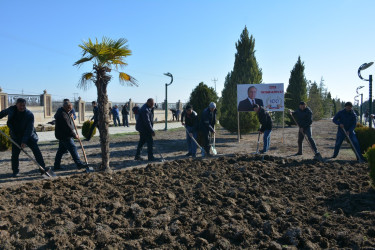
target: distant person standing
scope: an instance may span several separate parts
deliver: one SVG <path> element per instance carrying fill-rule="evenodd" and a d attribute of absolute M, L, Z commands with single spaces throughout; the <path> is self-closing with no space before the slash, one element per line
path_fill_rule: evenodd
<path fill-rule="evenodd" d="M 177 109 L 176 112 L 176 120 L 179 121 L 180 119 L 181 110 L 179 109 Z"/>
<path fill-rule="evenodd" d="M 198 121 L 198 117 L 197 112 L 193 111 L 193 107 L 191 105 L 187 105 L 181 116 L 181 123 L 186 129 L 186 139 L 188 147 L 188 152 L 185 156 L 191 156 L 195 159 L 196 155 L 197 146 L 191 137 L 192 137 L 197 140 L 198 125 L 199 127 Z"/>
<path fill-rule="evenodd" d="M 175 109 L 170 109 L 170 110 L 172 113 L 172 119 L 174 122 L 175 118 L 177 121 L 177 110 Z"/>
<path fill-rule="evenodd" d="M 217 110 L 216 109 L 216 104 L 213 102 L 211 102 L 208 108 L 204 109 L 201 116 L 200 127 L 200 131 L 202 132 L 204 140 L 204 144 L 203 147 L 206 153 L 206 156 L 211 156 L 210 151 L 210 132 L 211 134 L 215 133 L 216 115 Z"/>
<path fill-rule="evenodd" d="M 98 126 L 98 122 L 99 114 L 98 114 L 99 112 L 96 101 L 92 101 L 93 113 L 93 118 L 92 116 L 91 121 L 94 121 L 90 128 L 90 130 L 87 138 L 86 141 L 90 141 L 91 138 L 94 130 L 96 126 L 97 128 Z"/>
<path fill-rule="evenodd" d="M 141 151 L 144 144 L 147 143 L 148 157 L 148 161 L 154 161 L 158 160 L 154 157 L 153 152 L 153 138 L 155 134 L 153 127 L 153 112 L 154 100 L 151 98 L 147 100 L 147 101 L 142 107 L 139 111 L 139 116 L 136 123 L 136 129 L 139 133 L 140 135 L 140 139 L 138 144 L 136 153 L 135 158 L 135 160 L 144 160 L 141 156 Z"/>
<path fill-rule="evenodd" d="M 123 123 L 124 128 L 125 126 L 129 127 L 128 117 L 129 113 L 129 109 L 128 104 L 127 102 L 123 107 L 121 113 L 122 111 Z"/>
<path fill-rule="evenodd" d="M 7 127 L 8 126 L 10 130 L 10 136 L 20 147 L 25 148 L 26 144 L 32 151 L 39 165 L 44 168 L 46 172 L 51 168 L 46 168 L 43 157 L 39 148 L 37 144 L 38 138 L 34 126 L 34 116 L 32 112 L 26 108 L 26 100 L 22 98 L 17 98 L 16 104 L 0 112 L 0 119 L 8 115 Z M 16 146 L 12 146 L 11 164 L 13 172 L 13 177 L 19 177 L 19 155 L 21 150 Z"/>
<path fill-rule="evenodd" d="M 116 126 L 121 126 L 120 120 L 119 117 L 119 110 L 117 105 L 115 105 L 112 109 L 112 113 L 115 127 Z"/>
<path fill-rule="evenodd" d="M 363 163 L 364 159 L 361 153 L 360 146 L 354 131 L 355 128 L 357 123 L 357 117 L 353 110 L 352 109 L 352 104 L 351 102 L 347 102 L 344 109 L 340 111 L 334 116 L 333 121 L 338 127 L 337 135 L 336 140 L 334 152 L 332 158 L 336 158 L 338 155 L 341 145 L 343 141 L 346 138 L 345 131 L 351 140 L 355 149 L 360 157 L 360 159 L 356 159 L 359 161 Z M 345 132 L 343 130 L 344 128 Z"/>
<path fill-rule="evenodd" d="M 272 128 L 272 120 L 268 112 L 265 111 L 263 107 L 261 107 L 257 104 L 255 104 L 253 108 L 256 113 L 257 113 L 259 122 L 260 122 L 261 126 L 260 130 L 259 128 L 259 133 L 263 133 L 263 150 L 260 151 L 260 153 L 265 153 L 269 150 L 270 144 L 270 139 Z"/>
<path fill-rule="evenodd" d="M 137 121 L 139 116 L 139 108 L 138 104 L 134 104 L 136 105 L 132 108 L 132 111 L 135 117 L 136 122 Z"/>
<path fill-rule="evenodd" d="M 304 135 L 306 135 L 311 146 L 315 154 L 315 158 L 321 158 L 321 156 L 312 137 L 312 131 L 311 127 L 312 123 L 312 113 L 311 109 L 307 106 L 305 102 L 301 101 L 299 104 L 299 108 L 295 111 L 289 110 L 290 114 L 296 117 L 297 122 L 299 127 L 298 140 L 298 151 L 295 155 L 302 155 L 303 153 L 303 145 Z"/>

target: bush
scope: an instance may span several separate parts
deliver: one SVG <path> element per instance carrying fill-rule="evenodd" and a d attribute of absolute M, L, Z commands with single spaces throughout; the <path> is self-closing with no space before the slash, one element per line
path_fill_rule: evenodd
<path fill-rule="evenodd" d="M 362 154 L 366 152 L 368 148 L 375 144 L 375 129 L 367 127 L 361 126 L 363 127 L 359 126 L 355 128 L 355 132 L 359 142 L 361 151 Z"/>
<path fill-rule="evenodd" d="M 370 177 L 372 180 L 373 185 L 375 185 L 375 144 L 367 150 L 365 156 L 366 157 L 369 164 L 370 170 Z"/>
<path fill-rule="evenodd" d="M 1 134 L 0 135 L 0 151 L 6 151 L 10 148 L 12 143 L 11 142 L 11 141 Z M 10 136 L 9 130 L 8 126 L 2 126 L 1 128 L 0 126 L 0 130 L 6 134 L 6 135 Z"/>
<path fill-rule="evenodd" d="M 94 129 L 92 134 L 90 138 L 89 137 L 89 133 L 90 129 L 94 122 L 88 120 L 84 122 L 82 128 L 82 135 L 87 139 L 91 139 L 96 133 L 96 126 Z"/>

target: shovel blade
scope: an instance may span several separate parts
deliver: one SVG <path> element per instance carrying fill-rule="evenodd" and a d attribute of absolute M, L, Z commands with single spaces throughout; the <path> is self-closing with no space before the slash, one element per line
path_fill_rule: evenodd
<path fill-rule="evenodd" d="M 94 171 L 93 167 L 91 167 L 87 166 L 85 170 L 86 173 L 90 173 L 94 172 Z"/>
<path fill-rule="evenodd" d="M 216 155 L 217 153 L 216 149 L 212 146 L 211 145 L 211 150 L 213 155 Z"/>
<path fill-rule="evenodd" d="M 56 177 L 57 175 L 51 170 L 53 169 L 50 169 L 44 173 L 43 176 L 43 177 L 47 176 L 45 177 Z"/>

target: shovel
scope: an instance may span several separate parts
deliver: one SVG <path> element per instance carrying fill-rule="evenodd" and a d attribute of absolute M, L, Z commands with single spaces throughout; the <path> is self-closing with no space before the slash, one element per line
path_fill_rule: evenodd
<path fill-rule="evenodd" d="M 354 146 L 352 141 L 344 128 L 342 128 L 343 131 L 346 136 L 346 137 L 349 141 L 354 152 L 355 152 L 356 156 L 357 157 L 359 162 L 363 162 L 363 161 L 359 154 Z"/>
<path fill-rule="evenodd" d="M 255 154 L 259 154 L 259 150 L 260 140 L 260 134 L 261 134 L 259 130 L 258 135 L 257 146 Z"/>
<path fill-rule="evenodd" d="M 88 163 L 86 155 L 82 142 L 81 142 L 79 134 L 73 118 L 72 115 L 70 117 L 74 125 L 75 130 L 77 135 L 77 138 L 80 144 L 84 157 L 86 165 L 86 171 L 87 173 L 91 172 L 95 172 L 94 171 L 93 167 L 88 166 Z"/>
<path fill-rule="evenodd" d="M 203 148 L 203 147 L 200 146 L 193 136 L 192 137 L 186 128 L 186 131 L 190 137 L 201 151 L 201 156 L 204 157 L 205 157 L 205 152 Z"/>
<path fill-rule="evenodd" d="M 50 169 L 47 171 L 33 158 L 19 145 L 12 139 L 1 130 L 0 129 L 0 133 L 4 136 L 9 140 L 22 151 L 33 161 L 44 174 L 49 177 L 56 177 L 56 174 Z"/>
<path fill-rule="evenodd" d="M 211 150 L 213 155 L 217 155 L 217 152 L 215 146 L 215 133 L 213 133 L 213 144 L 211 146 Z M 212 133 L 211 134 L 212 136 Z"/>
<path fill-rule="evenodd" d="M 158 151 L 156 146 L 154 144 L 154 148 L 157 154 L 159 154 L 159 155 L 161 158 L 161 162 L 165 162 L 165 160 L 161 153 Z"/>

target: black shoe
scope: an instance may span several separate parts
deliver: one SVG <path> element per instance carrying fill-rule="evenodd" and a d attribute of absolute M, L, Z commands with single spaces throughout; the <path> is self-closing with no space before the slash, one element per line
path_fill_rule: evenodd
<path fill-rule="evenodd" d="M 302 155 L 304 154 L 301 152 L 297 152 L 295 155 L 295 156 Z"/>
<path fill-rule="evenodd" d="M 82 164 L 77 164 L 77 169 L 81 169 L 86 168 L 86 165 L 81 163 Z"/>
<path fill-rule="evenodd" d="M 145 159 L 138 155 L 136 155 L 134 159 L 135 160 L 141 161 L 145 160 Z"/>
<path fill-rule="evenodd" d="M 153 157 L 149 157 L 148 160 L 149 161 L 156 162 L 161 160 L 158 158 Z"/>
<path fill-rule="evenodd" d="M 336 155 L 334 155 L 330 158 L 333 159 L 334 159 L 338 156 Z"/>
<path fill-rule="evenodd" d="M 13 172 L 12 177 L 15 178 L 19 177 L 19 172 Z"/>
<path fill-rule="evenodd" d="M 192 153 L 188 152 L 190 153 L 188 153 L 184 156 L 188 156 L 186 157 L 191 156 L 192 156 Z"/>
<path fill-rule="evenodd" d="M 54 170 L 63 170 L 64 168 L 65 167 L 58 166 L 54 166 Z"/>
<path fill-rule="evenodd" d="M 267 152 L 263 150 L 261 150 L 260 149 L 259 154 L 263 154 Z"/>

